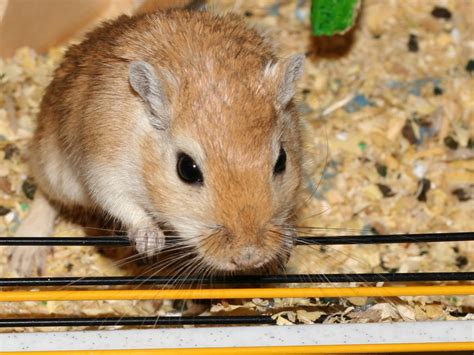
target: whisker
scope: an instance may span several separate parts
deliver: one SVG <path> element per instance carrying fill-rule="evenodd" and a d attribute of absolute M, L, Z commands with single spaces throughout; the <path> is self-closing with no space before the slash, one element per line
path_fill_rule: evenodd
<path fill-rule="evenodd" d="M 334 227 L 327 227 L 307 226 L 293 226 L 290 228 L 293 228 L 297 230 L 319 230 L 324 231 L 328 230 L 333 231 L 341 231 L 354 233 L 357 232 L 361 233 L 365 230 L 361 229 L 350 228 Z"/>
<path fill-rule="evenodd" d="M 325 160 L 320 178 L 319 179 L 319 180 L 310 193 L 310 194 L 303 203 L 303 205 L 308 205 L 309 201 L 313 198 L 320 186 L 323 180 L 324 174 L 325 174 L 329 164 L 330 148 L 329 150 L 328 135 L 326 130 L 325 134 L 326 138 L 326 155 Z M 324 130 L 324 125 L 323 128 Z"/>
<path fill-rule="evenodd" d="M 344 256 L 348 259 L 351 259 L 355 261 L 359 264 L 365 266 L 370 272 L 374 272 L 373 268 L 366 262 L 362 260 L 352 256 L 349 254 L 335 248 L 326 246 L 324 247 Z M 307 259 L 307 255 L 302 255 L 302 250 L 296 247 L 293 252 L 293 257 L 296 258 L 298 254 Z M 356 279 L 353 280 L 354 282 L 361 283 L 365 285 L 369 285 L 374 284 L 366 281 L 362 276 L 358 280 Z M 345 263 L 343 263 L 345 269 L 349 269 L 350 273 L 356 274 L 355 270 Z M 392 300 L 386 297 L 380 297 L 388 303 L 393 304 Z M 305 248 L 310 248 L 315 249 L 315 245 L 304 245 Z M 327 284 L 333 285 L 336 283 L 330 282 L 326 277 Z M 321 253 L 314 254 L 317 256 L 321 255 Z M 378 275 L 383 276 L 383 274 L 375 273 Z"/>

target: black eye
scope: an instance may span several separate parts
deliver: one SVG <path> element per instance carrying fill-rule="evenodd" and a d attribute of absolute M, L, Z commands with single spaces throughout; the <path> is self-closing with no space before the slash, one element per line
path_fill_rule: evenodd
<path fill-rule="evenodd" d="M 280 150 L 279 155 L 274 167 L 274 174 L 280 174 L 284 172 L 286 168 L 286 159 L 287 159 L 285 150 L 282 148 L 280 148 Z"/>
<path fill-rule="evenodd" d="M 203 176 L 201 171 L 199 167 L 196 163 L 191 157 L 184 153 L 180 153 L 178 156 L 177 167 L 177 171 L 178 175 L 183 182 L 190 184 L 201 184 L 203 181 Z"/>

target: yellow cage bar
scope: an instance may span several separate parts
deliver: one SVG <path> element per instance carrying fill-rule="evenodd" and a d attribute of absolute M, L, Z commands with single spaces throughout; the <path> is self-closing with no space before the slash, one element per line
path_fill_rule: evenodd
<path fill-rule="evenodd" d="M 394 352 L 401 353 L 405 352 L 452 351 L 467 351 L 474 350 L 474 342 L 464 342 L 460 343 L 419 343 L 397 344 L 359 344 L 337 345 L 291 346 L 253 347 L 212 348 L 160 349 L 127 349 L 121 350 L 117 349 L 109 350 L 77 350 L 25 352 L 5 352 L 0 354 L 5 355 L 43 355 L 54 354 L 61 355 L 65 354 L 72 355 L 110 355 L 117 354 L 138 355 L 188 355 L 186 354 L 196 355 L 200 354 L 207 355 L 248 354 L 337 354 Z"/>
<path fill-rule="evenodd" d="M 138 290 L 134 289 L 106 290 L 68 290 L 46 291 L 8 291 L 0 292 L 0 302 L 48 301 L 70 301 L 103 300 L 174 299 L 224 299 L 247 298 L 294 298 L 317 297 L 355 297 L 359 296 L 376 297 L 413 296 L 456 295 L 474 295 L 474 286 L 468 285 L 455 285 L 453 286 L 430 286 L 382 287 L 310 288 L 256 288 L 234 289 L 197 289 L 175 290 L 170 289 L 160 290 Z"/>

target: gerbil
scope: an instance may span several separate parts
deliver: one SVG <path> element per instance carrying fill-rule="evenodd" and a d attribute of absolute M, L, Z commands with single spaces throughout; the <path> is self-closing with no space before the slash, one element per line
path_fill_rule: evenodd
<path fill-rule="evenodd" d="M 126 227 L 139 252 L 153 254 L 163 249 L 165 237 L 161 226 L 165 225 L 197 252 L 197 262 L 204 263 L 210 270 L 229 271 L 254 269 L 286 257 L 293 243 L 294 233 L 292 229 L 297 195 L 302 179 L 302 147 L 298 117 L 293 100 L 296 82 L 302 74 L 304 55 L 298 55 L 285 59 L 278 58 L 264 36 L 249 28 L 235 15 L 220 16 L 206 12 L 173 11 L 128 17 L 123 16 L 91 32 L 82 43 L 70 47 L 45 93 L 38 118 L 38 127 L 31 145 L 30 165 L 41 192 L 51 201 L 67 206 L 79 206 L 103 211 Z M 19 269 L 24 270 L 32 259 L 13 255 Z M 21 228 L 18 234 L 41 233 L 39 228 L 26 232 Z M 49 219 L 56 216 L 51 207 L 47 207 Z M 45 205 L 45 198 L 39 195 L 37 204 Z"/>

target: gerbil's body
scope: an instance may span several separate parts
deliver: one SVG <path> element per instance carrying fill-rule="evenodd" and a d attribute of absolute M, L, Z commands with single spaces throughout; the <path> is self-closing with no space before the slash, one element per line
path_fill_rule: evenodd
<path fill-rule="evenodd" d="M 235 16 L 220 17 L 204 12 L 173 11 L 132 17 L 125 16 L 92 32 L 84 42 L 69 49 L 43 99 L 37 131 L 31 146 L 31 167 L 40 188 L 49 199 L 61 204 L 101 210 L 127 227 L 129 237 L 136 240 L 138 251 L 152 253 L 161 249 L 164 242 L 163 226 L 170 228 L 189 246 L 194 247 L 200 260 L 212 270 L 252 269 L 277 260 L 287 253 L 292 243 L 291 222 L 301 178 L 301 146 L 298 119 L 292 101 L 295 82 L 302 72 L 302 56 L 279 60 L 261 35 L 249 29 Z"/>

